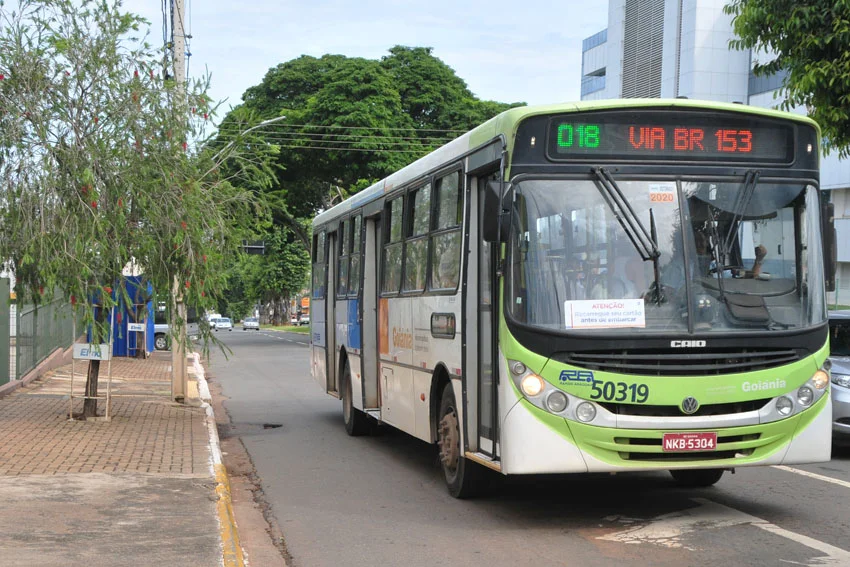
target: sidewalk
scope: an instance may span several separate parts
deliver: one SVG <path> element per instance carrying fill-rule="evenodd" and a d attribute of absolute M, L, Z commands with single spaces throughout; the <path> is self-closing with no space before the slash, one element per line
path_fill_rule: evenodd
<path fill-rule="evenodd" d="M 63 366 L 0 400 L 0 558 L 3 566 L 49 567 L 76 564 L 94 567 L 151 566 L 243 566 L 243 561 L 233 521 L 227 477 L 224 472 L 212 408 L 177 404 L 170 400 L 171 352 L 156 352 L 147 360 L 116 358 L 112 360 L 111 421 L 68 421 L 71 365 Z M 201 368 L 190 360 L 190 394 L 209 402 L 209 395 Z M 87 362 L 75 363 L 74 395 L 83 395 Z M 107 393 L 106 363 L 101 363 L 99 395 Z M 82 410 L 83 399 L 74 399 L 74 412 Z M 107 402 L 98 400 L 98 412 L 103 415 Z"/>

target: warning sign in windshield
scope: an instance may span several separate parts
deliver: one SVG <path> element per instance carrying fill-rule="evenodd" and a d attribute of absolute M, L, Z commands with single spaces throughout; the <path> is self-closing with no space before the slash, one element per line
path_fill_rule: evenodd
<path fill-rule="evenodd" d="M 591 300 L 565 301 L 565 328 L 581 329 L 635 327 L 645 328 L 644 299 L 615 299 L 613 300 Z"/>

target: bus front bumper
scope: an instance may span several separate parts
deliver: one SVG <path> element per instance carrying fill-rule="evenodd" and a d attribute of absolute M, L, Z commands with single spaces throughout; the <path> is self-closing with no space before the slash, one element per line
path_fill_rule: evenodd
<path fill-rule="evenodd" d="M 521 399 L 510 409 L 504 420 L 501 437 L 502 473 L 509 474 L 642 471 L 697 468 L 732 468 L 749 466 L 811 463 L 829 461 L 831 456 L 832 400 L 831 395 L 825 395 L 809 409 L 786 419 L 769 423 L 744 426 L 694 430 L 664 429 L 663 419 L 659 419 L 659 429 L 638 430 L 601 427 L 570 421 L 546 412 Z M 717 449 L 712 451 L 677 453 L 662 451 L 663 433 L 713 431 L 717 433 Z"/>

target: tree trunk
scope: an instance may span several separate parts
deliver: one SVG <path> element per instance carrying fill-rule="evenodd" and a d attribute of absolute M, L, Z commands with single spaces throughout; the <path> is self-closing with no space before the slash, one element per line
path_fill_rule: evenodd
<path fill-rule="evenodd" d="M 85 392 L 86 399 L 84 401 L 83 411 L 81 417 L 85 418 L 97 416 L 97 399 L 93 399 L 98 395 L 98 381 L 100 365 L 100 360 L 89 360 Z M 97 310 L 96 323 L 103 323 L 106 318 L 105 311 L 102 307 Z M 96 344 L 100 341 L 96 331 L 97 324 L 92 326 L 92 342 Z"/>

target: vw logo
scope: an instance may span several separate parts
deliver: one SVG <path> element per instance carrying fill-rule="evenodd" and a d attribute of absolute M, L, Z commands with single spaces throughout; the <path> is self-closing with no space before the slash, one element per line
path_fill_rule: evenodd
<path fill-rule="evenodd" d="M 699 409 L 700 405 L 698 401 L 693 397 L 688 396 L 684 399 L 681 404 L 681 409 L 683 413 L 690 415 L 695 413 Z"/>

